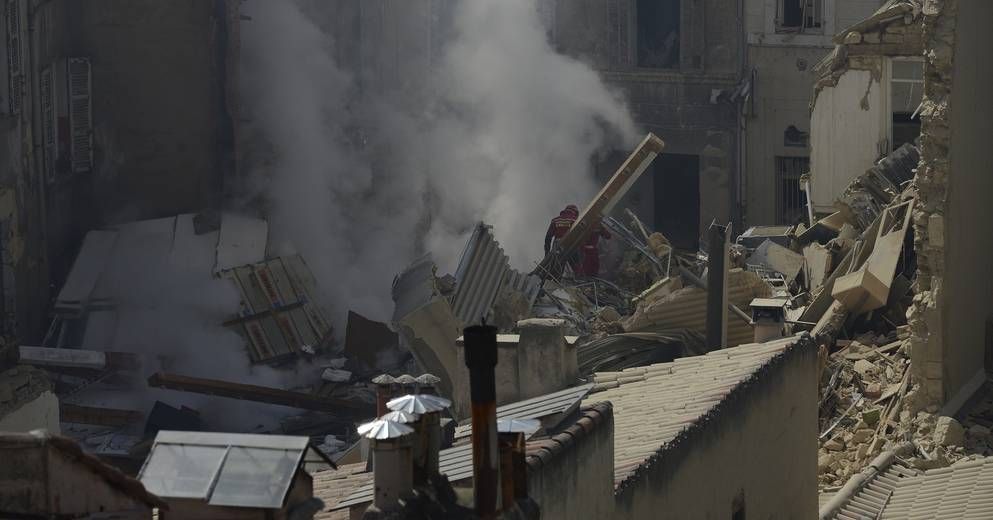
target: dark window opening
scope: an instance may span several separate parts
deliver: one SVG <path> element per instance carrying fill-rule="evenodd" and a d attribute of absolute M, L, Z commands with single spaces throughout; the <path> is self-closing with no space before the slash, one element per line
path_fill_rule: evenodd
<path fill-rule="evenodd" d="M 801 188 L 800 177 L 809 170 L 809 157 L 776 157 L 776 178 L 777 224 L 793 224 L 806 221 L 807 209 L 806 211 L 807 201 L 806 194 Z"/>
<path fill-rule="evenodd" d="M 700 221 L 699 155 L 662 154 L 655 160 L 646 173 L 651 175 L 653 181 L 654 201 L 654 228 L 669 239 L 672 245 L 679 249 L 697 251 L 699 247 Z"/>
<path fill-rule="evenodd" d="M 784 146 L 791 147 L 805 147 L 808 145 L 809 137 L 809 132 L 803 132 L 793 125 L 790 125 L 784 132 Z"/>
<path fill-rule="evenodd" d="M 897 112 L 893 113 L 892 129 L 893 137 L 892 150 L 895 150 L 904 144 L 915 142 L 920 134 L 921 124 L 919 118 L 914 118 L 912 113 Z"/>
<path fill-rule="evenodd" d="M 782 29 L 793 30 L 797 30 L 817 28 L 821 28 L 822 8 L 823 0 L 780 0 L 779 27 Z"/>
<path fill-rule="evenodd" d="M 636 8 L 637 30 L 637 50 L 638 66 L 642 67 L 671 69 L 679 67 L 680 59 L 680 0 L 638 0 Z"/>

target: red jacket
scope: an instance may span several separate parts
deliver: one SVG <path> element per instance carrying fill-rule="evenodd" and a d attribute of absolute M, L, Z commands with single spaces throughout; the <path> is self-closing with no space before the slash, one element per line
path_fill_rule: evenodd
<path fill-rule="evenodd" d="M 571 211 L 563 210 L 558 216 L 552 219 L 546 233 L 544 244 L 544 250 L 547 255 L 551 247 L 551 243 L 553 236 L 556 240 L 560 240 L 568 233 L 577 218 Z"/>

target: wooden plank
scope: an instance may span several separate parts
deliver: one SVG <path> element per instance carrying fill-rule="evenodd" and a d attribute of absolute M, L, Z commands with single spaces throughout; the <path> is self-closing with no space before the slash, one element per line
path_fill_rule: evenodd
<path fill-rule="evenodd" d="M 374 404 L 325 397 L 273 388 L 204 378 L 198 378 L 160 372 L 152 375 L 148 380 L 148 386 L 155 387 L 267 403 L 304 409 L 332 412 L 350 411 L 355 412 L 374 412 Z"/>
<path fill-rule="evenodd" d="M 142 412 L 133 410 L 117 409 L 84 406 L 65 403 L 60 404 L 62 422 L 109 426 L 122 426 L 142 421 L 144 417 Z"/>

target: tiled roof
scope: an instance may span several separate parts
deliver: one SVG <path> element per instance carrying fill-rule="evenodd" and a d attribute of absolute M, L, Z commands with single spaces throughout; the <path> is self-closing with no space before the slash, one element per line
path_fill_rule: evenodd
<path fill-rule="evenodd" d="M 372 483 L 373 473 L 366 471 L 366 461 L 353 464 L 341 465 L 338 470 L 332 470 L 313 473 L 313 494 L 324 502 L 324 509 L 315 516 L 314 520 L 347 520 L 349 516 L 349 509 L 343 509 L 332 511 L 343 500 L 357 490 Z"/>
<path fill-rule="evenodd" d="M 808 336 L 801 335 L 761 344 L 751 344 L 715 351 L 702 356 L 681 358 L 672 362 L 628 369 L 618 372 L 594 373 L 595 391 L 587 397 L 583 404 L 608 401 L 613 404 L 614 424 L 615 484 L 618 491 L 640 471 L 659 459 L 658 454 L 677 444 L 695 428 L 701 427 L 720 412 L 720 404 L 731 393 L 753 379 L 757 372 L 776 358 L 799 345 L 812 343 Z"/>
<path fill-rule="evenodd" d="M 868 518 L 875 520 L 881 511 L 891 499 L 894 491 L 898 484 L 905 479 L 916 476 L 921 472 L 895 460 L 886 470 L 877 475 L 849 499 L 838 511 L 828 518 L 843 520 L 850 520 Z"/>
<path fill-rule="evenodd" d="M 936 518 L 975 519 L 986 519 L 993 518 L 993 456 L 953 465 L 950 467 L 926 471 L 923 475 L 898 481 L 888 502 L 879 518 L 884 519 L 929 519 Z"/>
<path fill-rule="evenodd" d="M 603 402 L 583 407 L 579 417 L 574 424 L 549 438 L 531 441 L 527 443 L 527 462 L 530 467 L 537 467 L 548 464 L 556 457 L 568 451 L 573 444 L 592 432 L 599 426 L 608 420 L 612 414 L 612 404 Z"/>

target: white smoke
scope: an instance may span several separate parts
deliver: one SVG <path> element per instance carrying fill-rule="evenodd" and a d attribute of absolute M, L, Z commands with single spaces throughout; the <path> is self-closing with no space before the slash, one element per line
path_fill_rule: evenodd
<path fill-rule="evenodd" d="M 367 70 L 384 64 L 361 62 L 365 70 L 347 70 L 335 60 L 335 36 L 296 2 L 252 0 L 243 7 L 252 20 L 242 24 L 242 62 L 240 83 L 247 136 L 242 145 L 256 191 L 268 202 L 273 235 L 301 252 L 328 293 L 339 325 L 347 309 L 384 321 L 393 307 L 388 291 L 394 276 L 417 255 L 430 251 L 443 270 L 452 270 L 471 227 L 480 219 L 494 226 L 495 234 L 516 267 L 529 270 L 541 256 L 541 245 L 547 221 L 568 203 L 584 205 L 595 192 L 591 157 L 610 148 L 634 145 L 636 129 L 621 99 L 585 64 L 555 52 L 549 44 L 533 0 L 476 0 L 456 2 L 443 49 L 428 60 L 410 50 L 381 81 Z M 412 23 L 423 18 L 396 16 L 403 23 Z M 374 37 L 363 39 L 362 45 L 379 45 Z M 316 5 L 317 15 L 335 4 Z M 377 55 L 377 49 L 364 49 L 363 57 Z M 412 70 L 411 63 L 432 64 Z M 428 2 L 404 4 L 409 9 Z"/>

